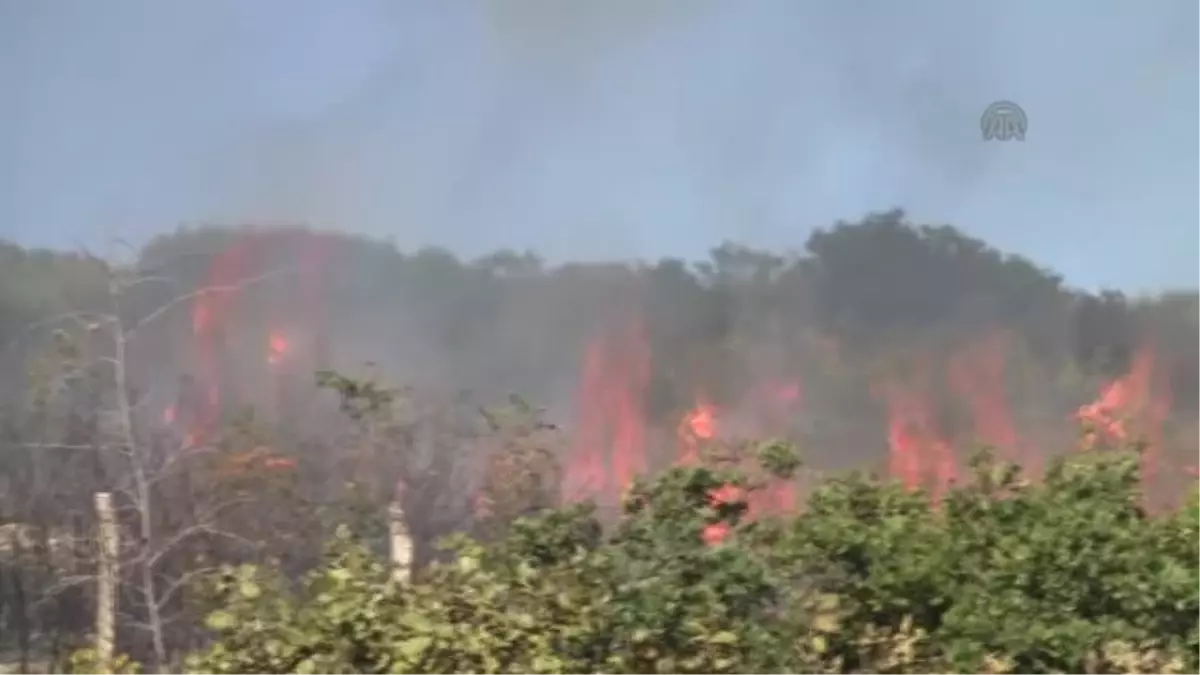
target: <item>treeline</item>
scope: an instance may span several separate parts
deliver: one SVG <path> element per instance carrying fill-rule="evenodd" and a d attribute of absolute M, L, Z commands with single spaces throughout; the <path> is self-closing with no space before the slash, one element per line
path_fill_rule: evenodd
<path fill-rule="evenodd" d="M 898 210 L 813 232 L 802 251 L 780 254 L 727 243 L 713 250 L 708 260 L 693 262 L 669 258 L 649 262 L 547 264 L 533 252 L 502 251 L 473 261 L 462 261 L 443 249 L 425 249 L 406 255 L 392 244 L 351 235 L 322 233 L 330 294 L 316 306 L 313 298 L 295 298 L 295 283 L 265 284 L 244 294 L 245 315 L 261 313 L 267 304 L 302 305 L 301 313 L 329 312 L 327 330 L 374 320 L 386 331 L 402 336 L 397 324 L 406 324 L 411 338 L 433 343 L 459 356 L 501 355 L 511 370 L 575 369 L 579 343 L 617 311 L 635 309 L 647 317 L 656 359 L 695 360 L 721 355 L 729 361 L 746 360 L 730 343 L 751 336 L 785 341 L 803 330 L 819 331 L 853 350 L 882 350 L 901 342 L 941 339 L 1001 326 L 1021 334 L 1036 358 L 1058 365 L 1070 362 L 1085 372 L 1112 377 L 1125 371 L 1140 342 L 1150 336 L 1168 344 L 1179 366 L 1175 398 L 1180 409 L 1193 407 L 1196 386 L 1182 374 L 1196 370 L 1184 362 L 1196 330 L 1198 300 L 1194 288 L 1131 299 L 1116 290 L 1090 293 L 1069 287 L 1061 277 L 1020 256 L 1003 253 L 948 226 L 915 226 Z M 0 249 L 1 337 L 7 345 L 36 318 L 59 312 L 107 306 L 103 264 L 83 255 L 23 250 L 10 244 Z M 248 237 L 245 229 L 202 226 L 153 239 L 131 263 L 149 275 L 167 275 L 177 283 L 142 295 L 146 304 L 211 282 L 214 260 Z M 260 229 L 256 247 L 245 246 L 235 270 L 249 276 L 299 262 L 307 232 L 298 228 Z M 546 332 L 555 336 L 526 347 L 544 360 L 533 364 L 516 347 Z M 745 364 L 719 364 L 712 368 L 729 375 Z M 736 388 L 740 378 L 708 377 Z M 676 371 L 671 362 L 658 371 Z"/>
<path fill-rule="evenodd" d="M 896 210 L 814 232 L 801 252 L 773 253 L 727 243 L 713 250 L 708 260 L 693 262 L 669 258 L 649 262 L 547 264 L 533 252 L 504 251 L 466 262 L 439 248 L 403 253 L 392 244 L 351 235 L 322 233 L 330 295 L 324 298 L 295 298 L 296 283 L 265 284 L 244 294 L 245 315 L 260 314 L 267 305 L 302 305 L 298 312 L 329 312 L 327 330 L 374 321 L 386 332 L 436 345 L 471 362 L 465 369 L 484 367 L 472 360 L 499 354 L 510 371 L 574 370 L 579 344 L 617 311 L 637 310 L 646 317 L 656 360 L 746 360 L 732 342 L 753 337 L 786 341 L 804 330 L 821 332 L 852 350 L 884 350 L 900 342 L 941 341 L 998 326 L 1020 333 L 1037 359 L 1060 366 L 1068 361 L 1087 373 L 1111 377 L 1124 372 L 1141 341 L 1150 337 L 1165 342 L 1179 366 L 1175 400 L 1181 409 L 1193 407 L 1196 386 L 1182 374 L 1197 370 L 1185 362 L 1196 330 L 1198 300 L 1194 288 L 1134 299 L 1114 290 L 1091 294 L 1068 286 L 1061 277 L 1020 256 L 1003 253 L 948 226 L 915 226 Z M 54 313 L 107 305 L 103 265 L 82 255 L 23 250 L 8 244 L 0 252 L 3 295 L 1 334 L 6 345 L 35 318 Z M 183 229 L 150 242 L 131 263 L 147 274 L 170 276 L 177 284 L 143 294 L 145 304 L 211 283 L 214 260 L 249 237 L 239 228 Z M 250 276 L 302 261 L 306 231 L 296 228 L 260 229 L 256 246 L 244 246 L 235 271 Z M 711 367 L 725 375 L 735 373 L 746 364 L 724 363 Z M 531 341 L 526 350 L 540 355 L 540 364 L 524 357 L 517 347 Z M 707 377 L 736 388 L 740 378 Z M 666 362 L 659 372 L 678 370 Z"/>

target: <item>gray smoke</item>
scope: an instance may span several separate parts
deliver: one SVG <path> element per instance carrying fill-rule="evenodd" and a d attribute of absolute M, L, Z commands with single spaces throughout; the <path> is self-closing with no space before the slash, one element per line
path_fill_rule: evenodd
<path fill-rule="evenodd" d="M 434 242 L 473 256 L 501 246 L 536 248 L 555 259 L 701 254 L 725 237 L 767 247 L 799 247 L 812 227 L 900 205 L 919 220 L 948 222 L 1059 269 L 1079 284 L 1146 288 L 1195 279 L 1196 227 L 1197 6 L 1187 2 L 948 3 L 860 0 L 814 3 L 787 2 L 486 0 L 481 2 L 199 3 L 162 8 L 130 0 L 105 5 L 63 0 L 0 7 L 0 84 L 20 102 L 0 132 L 11 152 L 0 153 L 0 222 L 20 240 L 65 242 L 120 234 L 136 240 L 185 220 L 301 221 L 392 236 L 405 248 Z M 997 98 L 1025 106 L 1032 125 L 1027 143 L 982 143 L 979 113 Z M 1089 257 L 1076 254 L 1078 242 L 1089 238 L 1106 247 Z"/>

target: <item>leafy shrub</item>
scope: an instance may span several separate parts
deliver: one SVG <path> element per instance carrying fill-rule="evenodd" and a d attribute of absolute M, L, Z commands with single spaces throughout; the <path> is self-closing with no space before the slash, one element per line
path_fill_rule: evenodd
<path fill-rule="evenodd" d="M 459 538 L 453 562 L 427 567 L 411 582 L 402 582 L 344 533 L 333 543 L 327 562 L 291 591 L 273 570 L 247 567 L 228 570 L 219 584 L 224 606 L 209 619 L 217 641 L 190 661 L 191 668 L 212 672 L 1191 672 L 1197 669 L 1200 567 L 1196 564 L 1200 535 L 1195 503 L 1167 517 L 1151 518 L 1141 507 L 1136 456 L 1120 453 L 1078 455 L 1059 462 L 1039 485 L 1022 482 L 1019 471 L 981 455 L 972 481 L 951 491 L 936 509 L 923 494 L 857 474 L 829 481 L 815 492 L 803 513 L 791 519 L 748 521 L 745 495 L 752 488 L 738 473 L 701 467 L 674 469 L 630 489 L 620 521 L 605 532 L 588 506 L 574 505 L 516 521 L 502 539 L 485 546 Z M 775 448 L 765 454 L 777 470 L 795 466 Z"/>

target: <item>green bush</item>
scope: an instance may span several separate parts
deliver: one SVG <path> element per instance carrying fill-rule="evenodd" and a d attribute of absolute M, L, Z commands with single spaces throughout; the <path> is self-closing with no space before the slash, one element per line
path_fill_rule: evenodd
<path fill-rule="evenodd" d="M 738 474 L 703 468 L 674 469 L 629 491 L 620 521 L 604 531 L 588 506 L 570 506 L 515 522 L 502 539 L 485 547 L 462 538 L 454 543 L 455 561 L 426 568 L 411 582 L 400 581 L 345 533 L 332 544 L 327 562 L 292 589 L 273 570 L 246 567 L 227 571 L 218 585 L 223 607 L 208 620 L 216 638 L 209 650 L 191 657 L 190 668 L 210 672 L 1069 672 L 1197 672 L 1200 572 L 1197 560 L 1200 533 L 1195 503 L 1168 516 L 1152 518 L 1142 509 L 1135 455 L 1115 453 L 1074 456 L 1059 462 L 1038 485 L 1023 483 L 1017 470 L 980 456 L 973 480 L 949 493 L 936 509 L 925 495 L 857 474 L 829 481 L 817 490 L 800 516 L 747 522 L 744 493 L 753 488 Z M 776 468 L 795 468 L 775 447 L 765 454 Z"/>

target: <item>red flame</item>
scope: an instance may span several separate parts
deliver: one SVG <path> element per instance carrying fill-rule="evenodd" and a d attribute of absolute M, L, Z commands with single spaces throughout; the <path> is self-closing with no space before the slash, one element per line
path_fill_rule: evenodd
<path fill-rule="evenodd" d="M 585 350 L 578 400 L 577 432 L 571 459 L 568 464 L 564 484 L 564 498 L 571 500 L 583 497 L 611 496 L 610 491 L 624 492 L 637 474 L 645 470 L 645 430 L 643 418 L 644 394 L 649 381 L 649 352 L 641 322 L 634 320 L 621 331 L 606 333 L 589 342 Z"/>
<path fill-rule="evenodd" d="M 273 365 L 278 365 L 284 360 L 289 350 L 289 344 L 286 338 L 276 331 L 272 330 L 268 338 L 267 362 Z"/>
<path fill-rule="evenodd" d="M 187 434 L 193 442 L 198 442 L 216 424 L 220 406 L 220 375 L 217 356 L 222 338 L 236 299 L 237 284 L 249 276 L 253 237 L 248 236 L 238 240 L 213 259 L 208 270 L 205 289 L 195 300 L 192 313 L 193 332 L 197 351 L 197 383 L 206 394 L 199 409 L 193 412 L 193 425 Z"/>
<path fill-rule="evenodd" d="M 1007 459 L 1020 463 L 1027 471 L 1036 472 L 1040 468 L 1030 465 L 1037 460 L 1032 453 L 1022 452 L 1018 435 L 1010 412 L 1005 377 L 1005 364 L 1008 335 L 996 332 L 962 350 L 951 359 L 948 375 L 952 391 L 967 403 L 971 411 L 974 427 L 974 439 L 996 448 Z"/>
<path fill-rule="evenodd" d="M 1155 350 L 1150 345 L 1143 345 L 1135 354 L 1128 373 L 1103 387 L 1098 398 L 1093 402 L 1080 407 L 1076 414 L 1079 419 L 1090 424 L 1093 428 L 1083 438 L 1083 449 L 1090 449 L 1100 442 L 1118 443 L 1131 439 L 1130 424 L 1143 435 L 1147 444 L 1142 454 L 1142 478 L 1150 486 L 1156 477 L 1163 444 L 1162 426 L 1170 412 L 1171 396 L 1164 377 L 1155 388 Z"/>
<path fill-rule="evenodd" d="M 743 498 L 743 491 L 735 485 L 725 484 L 709 492 L 709 501 L 714 507 L 738 501 Z M 702 530 L 702 538 L 706 545 L 715 546 L 722 542 L 728 535 L 731 529 L 728 523 L 724 522 L 710 523 Z"/>
<path fill-rule="evenodd" d="M 892 381 L 876 387 L 876 392 L 885 399 L 887 419 L 887 434 L 889 453 L 889 472 L 911 490 L 921 485 L 925 476 L 931 474 L 934 483 L 933 496 L 935 503 L 957 477 L 957 465 L 950 445 L 938 432 L 934 425 L 931 401 L 921 388 L 906 387 Z"/>
<path fill-rule="evenodd" d="M 716 422 L 716 407 L 706 402 L 700 397 L 695 407 L 687 412 L 683 417 L 677 430 L 677 436 L 679 443 L 678 463 L 683 466 L 694 465 L 700 463 L 700 448 L 703 442 L 712 440 L 715 436 L 717 431 Z"/>
<path fill-rule="evenodd" d="M 247 285 L 267 273 L 268 253 L 290 252 L 299 259 L 269 261 L 283 269 L 286 264 L 298 264 L 299 282 L 293 285 L 302 299 L 303 303 L 274 303 L 262 309 L 273 316 L 284 310 L 280 306 L 302 305 L 304 324 L 312 328 L 313 355 L 321 365 L 326 361 L 328 348 L 325 335 L 329 260 L 331 250 L 329 237 L 304 231 L 279 230 L 264 233 L 252 232 L 243 235 L 214 257 L 207 271 L 204 288 L 192 305 L 192 326 L 195 345 L 197 386 L 206 394 L 197 402 L 199 409 L 191 412 L 192 424 L 189 433 L 196 442 L 202 441 L 218 421 L 225 375 L 221 370 L 218 356 L 226 347 L 226 341 L 235 336 L 235 310 L 244 296 Z M 273 327 L 267 338 L 267 364 L 277 365 L 289 359 L 296 347 Z M 271 318 L 272 325 L 278 325 L 276 318 Z M 294 322 L 302 317 L 289 317 Z"/>
<path fill-rule="evenodd" d="M 756 431 L 760 437 L 786 437 L 789 432 L 789 423 L 795 413 L 803 409 L 805 392 L 802 382 L 797 378 L 787 380 L 772 378 L 760 382 L 752 389 L 751 400 L 755 408 L 757 423 Z M 785 514 L 794 512 L 797 500 L 795 483 L 787 480 L 771 479 L 763 492 L 750 498 L 751 514 L 774 513 Z"/>

